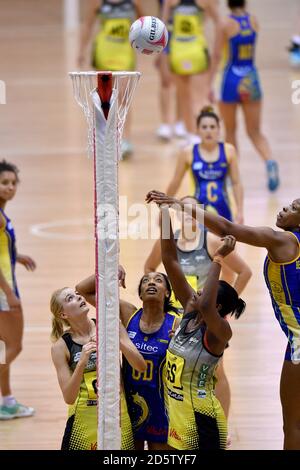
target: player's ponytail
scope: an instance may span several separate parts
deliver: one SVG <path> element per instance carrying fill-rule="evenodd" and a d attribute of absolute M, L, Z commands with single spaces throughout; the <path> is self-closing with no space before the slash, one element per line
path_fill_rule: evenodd
<path fill-rule="evenodd" d="M 50 309 L 53 316 L 52 320 L 52 324 L 51 339 L 54 341 L 56 341 L 63 335 L 64 331 L 64 326 L 69 326 L 69 323 L 65 320 L 61 318 L 62 309 L 62 305 L 60 301 L 59 300 L 59 296 L 64 289 L 66 289 L 66 286 L 65 288 L 59 289 L 54 292 L 51 297 L 50 304 Z"/>
<path fill-rule="evenodd" d="M 211 106 L 206 106 L 201 109 L 200 113 L 197 118 L 196 123 L 197 121 L 197 128 L 199 127 L 202 119 L 206 117 L 208 117 L 212 118 L 216 120 L 218 127 L 220 124 L 220 119 L 219 117 L 214 110 L 215 109 Z"/>
<path fill-rule="evenodd" d="M 238 297 L 236 290 L 225 281 L 221 280 L 219 283 L 219 287 L 217 297 L 217 305 L 221 306 L 219 313 L 222 317 L 224 317 L 229 314 L 237 319 L 241 316 L 245 309 L 246 304 L 243 300 Z"/>

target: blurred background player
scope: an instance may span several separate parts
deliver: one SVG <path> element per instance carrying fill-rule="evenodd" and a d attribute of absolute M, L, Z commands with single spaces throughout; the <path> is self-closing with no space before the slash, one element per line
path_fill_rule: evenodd
<path fill-rule="evenodd" d="M 22 349 L 22 342 L 24 325 L 23 324 L 23 312 L 17 285 L 15 269 L 17 262 L 23 265 L 27 270 L 31 271 L 35 270 L 36 265 L 32 258 L 17 253 L 15 233 L 11 222 L 4 210 L 8 201 L 12 200 L 15 196 L 19 179 L 18 175 L 19 171 L 15 165 L 2 160 L 0 163 L 0 340 L 5 343 L 6 364 L 0 364 L 0 386 L 2 398 L 2 404 L 0 407 L 0 420 L 10 420 L 14 418 L 28 417 L 34 415 L 34 408 L 19 404 L 12 393 L 10 382 L 10 367 L 12 363 L 20 353 Z"/>
<path fill-rule="evenodd" d="M 171 37 L 169 42 L 170 52 L 168 56 L 171 71 L 173 72 L 177 93 L 178 106 L 187 131 L 189 132 L 189 143 L 199 142 L 198 136 L 195 136 L 195 116 L 199 109 L 207 102 L 212 81 L 215 75 L 220 57 L 221 31 L 221 21 L 216 0 L 165 0 L 163 7 L 163 21 L 166 23 L 171 22 Z M 215 36 L 213 50 L 210 58 L 204 28 L 204 14 L 214 22 Z M 197 88 L 197 93 L 193 97 L 193 84 L 192 77 L 198 75 Z"/>
<path fill-rule="evenodd" d="M 238 161 L 235 149 L 231 144 L 220 142 L 220 120 L 218 116 L 211 107 L 204 107 L 197 119 L 197 130 L 202 143 L 187 147 L 180 152 L 173 178 L 168 186 L 166 193 L 169 195 L 176 195 L 185 174 L 189 172 L 192 177 L 193 188 L 196 199 L 207 208 L 218 213 L 229 220 L 233 220 L 233 215 L 227 188 L 227 177 L 229 177 L 232 185 L 233 198 L 236 208 L 235 220 L 239 223 L 243 223 L 243 191 L 241 183 L 238 165 Z"/>
<path fill-rule="evenodd" d="M 154 65 L 158 68 L 160 84 L 159 95 L 159 102 L 161 122 L 156 132 L 157 136 L 164 141 L 170 141 L 172 137 L 185 138 L 187 133 L 184 122 L 181 119 L 181 114 L 179 108 L 179 101 L 175 95 L 175 100 L 173 98 L 173 91 L 174 79 L 171 72 L 169 63 L 170 43 L 172 28 L 171 18 L 166 24 L 168 29 L 169 37 L 168 45 L 157 58 Z M 159 17 L 162 18 L 162 7 L 165 0 L 159 0 Z M 176 115 L 175 124 L 172 115 L 173 103 L 175 101 L 175 111 Z"/>
<path fill-rule="evenodd" d="M 82 67 L 86 59 L 86 49 L 93 34 L 94 25 L 96 21 L 100 22 L 100 29 L 94 39 L 92 53 L 92 65 L 96 70 L 109 71 L 134 71 L 136 62 L 135 57 L 135 53 L 130 44 L 128 36 L 131 25 L 136 18 L 143 16 L 140 4 L 140 0 L 90 0 L 86 12 L 85 21 L 82 30 L 78 60 L 79 67 Z M 123 158 L 130 155 L 133 151 L 133 146 L 130 140 L 130 133 L 131 129 L 129 112 L 127 116 L 124 133 L 124 138 L 121 144 L 121 150 Z"/>
<path fill-rule="evenodd" d="M 255 16 L 246 11 L 246 0 L 226 0 L 231 13 L 225 20 L 223 28 L 223 45 L 226 49 L 227 57 L 224 67 L 219 107 L 224 123 L 226 134 L 226 141 L 237 147 L 236 133 L 237 129 L 237 107 L 241 106 L 244 116 L 247 133 L 254 146 L 265 163 L 266 167 L 268 189 L 275 192 L 279 185 L 278 164 L 272 157 L 272 153 L 268 141 L 261 131 L 262 93 L 258 74 L 255 62 L 255 52 L 258 29 L 258 22 Z"/>

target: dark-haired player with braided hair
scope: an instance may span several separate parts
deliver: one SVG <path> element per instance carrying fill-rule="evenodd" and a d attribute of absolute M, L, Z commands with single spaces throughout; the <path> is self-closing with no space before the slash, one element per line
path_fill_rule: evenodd
<path fill-rule="evenodd" d="M 147 370 L 142 374 L 135 371 L 125 360 L 123 367 L 123 376 L 129 415 L 132 423 L 136 450 L 143 450 L 146 441 L 149 450 L 163 450 L 168 449 L 167 441 L 168 437 L 168 422 L 165 410 L 165 392 L 163 384 L 166 352 L 170 339 L 170 332 L 176 329 L 180 321 L 177 311 L 170 301 L 172 288 L 166 274 L 156 272 L 150 272 L 142 277 L 139 284 L 138 293 L 143 303 L 142 308 L 138 309 L 134 306 L 126 302 L 121 302 L 120 308 L 121 318 L 126 327 L 130 338 L 147 363 Z"/>
<path fill-rule="evenodd" d="M 236 151 L 232 145 L 220 141 L 220 120 L 218 115 L 214 111 L 212 107 L 208 106 L 202 109 L 197 119 L 197 130 L 202 143 L 192 146 L 186 147 L 179 155 L 174 175 L 166 191 L 167 195 L 174 196 L 178 190 L 181 183 L 186 172 L 189 171 L 192 178 L 193 191 L 191 191 L 198 200 L 201 203 L 208 209 L 230 220 L 234 220 L 228 194 L 226 182 L 228 175 L 231 181 L 233 196 L 236 207 L 235 221 L 243 223 L 243 192 L 241 184 Z"/>
<path fill-rule="evenodd" d="M 17 262 L 23 265 L 27 270 L 32 271 L 36 268 L 35 262 L 28 256 L 22 255 L 17 253 L 15 240 L 15 233 L 10 220 L 4 211 L 8 201 L 12 200 L 15 196 L 19 179 L 18 175 L 19 171 L 15 165 L 2 160 L 0 163 L 0 339 L 5 345 L 5 364 L 0 364 L 0 386 L 2 398 L 2 404 L 0 407 L 0 420 L 9 420 L 16 418 L 32 416 L 34 413 L 34 409 L 19 403 L 12 394 L 10 383 L 10 366 L 22 349 L 23 323 L 23 316 L 21 303 L 16 281 L 15 268 Z"/>
<path fill-rule="evenodd" d="M 214 392 L 214 374 L 219 361 L 232 334 L 230 326 L 225 317 L 229 314 L 235 314 L 237 319 L 244 311 L 245 303 L 239 297 L 234 288 L 224 281 L 219 281 L 222 260 L 234 250 L 235 244 L 235 238 L 230 236 L 224 238 L 222 245 L 215 252 L 203 290 L 196 293 L 187 281 L 178 260 L 176 246 L 171 225 L 168 207 L 162 206 L 162 227 L 170 230 L 170 237 L 165 237 L 162 229 L 161 244 L 162 259 L 176 296 L 180 301 L 184 309 L 183 318 L 169 345 L 167 352 L 166 368 L 167 405 L 169 420 L 168 444 L 179 450 L 210 450 L 225 449 L 227 441 L 227 427 L 225 414 Z"/>

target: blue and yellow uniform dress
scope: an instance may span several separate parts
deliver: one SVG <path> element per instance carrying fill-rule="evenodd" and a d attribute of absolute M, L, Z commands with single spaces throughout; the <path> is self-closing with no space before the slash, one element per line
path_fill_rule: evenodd
<path fill-rule="evenodd" d="M 228 174 L 229 161 L 226 152 L 226 144 L 219 142 L 219 157 L 217 161 L 209 163 L 204 160 L 201 156 L 200 149 L 200 145 L 196 144 L 193 148 L 193 158 L 191 168 L 191 174 L 194 190 L 194 195 L 200 203 L 204 205 L 206 209 L 216 213 L 231 221 L 233 219 L 226 187 L 226 178 Z"/>
<path fill-rule="evenodd" d="M 173 329 L 177 315 L 172 313 L 166 313 L 164 321 L 159 330 L 151 334 L 145 333 L 140 329 L 140 319 L 144 310 L 140 309 L 130 317 L 127 327 L 127 330 L 132 342 L 143 356 L 147 364 L 147 368 L 145 372 L 141 373 L 133 369 L 125 359 L 123 369 L 124 384 L 127 403 L 133 429 L 134 439 L 139 440 L 164 443 L 167 442 L 168 434 L 168 422 L 165 409 L 164 394 L 164 385 L 163 380 L 166 352 L 170 340 L 169 331 Z"/>
<path fill-rule="evenodd" d="M 224 68 L 221 89 L 221 101 L 227 103 L 236 103 L 260 100 L 262 96 L 258 73 L 255 64 L 255 49 L 257 34 L 251 25 L 250 14 L 243 16 L 230 15 L 230 17 L 239 23 L 240 29 L 239 33 L 228 40 L 227 62 Z"/>
<path fill-rule="evenodd" d="M 275 263 L 267 255 L 264 266 L 264 276 L 270 295 L 275 315 L 283 331 L 288 339 L 288 344 L 285 359 L 296 363 L 300 362 L 300 232 L 292 232 L 297 239 L 299 246 L 299 252 L 296 258 L 292 261 L 288 263 Z"/>
<path fill-rule="evenodd" d="M 19 296 L 15 275 L 15 269 L 17 254 L 16 250 L 15 235 L 14 229 L 12 225 L 10 220 L 0 207 L 0 225 L 1 223 L 0 232 L 0 268 L 3 275 L 9 285 L 17 297 Z M 5 293 L 0 289 L 0 311 L 6 311 L 10 310 Z"/>
<path fill-rule="evenodd" d="M 212 355 L 207 348 L 205 340 L 205 326 L 201 325 L 192 332 L 186 332 L 186 328 L 189 321 L 197 317 L 197 312 L 192 312 L 184 316 L 169 345 L 167 353 L 166 367 L 167 408 L 169 420 L 168 444 L 178 450 L 217 450 L 226 448 L 227 430 L 226 419 L 222 408 L 214 393 L 215 378 L 214 373 L 221 356 Z"/>
<path fill-rule="evenodd" d="M 85 369 L 78 396 L 74 404 L 69 406 L 68 414 L 68 418 L 61 447 L 62 450 L 97 450 L 97 388 L 96 353 L 91 353 L 89 361 Z M 120 403 L 121 407 L 121 450 L 134 450 L 134 443 L 131 423 L 123 390 L 121 390 Z M 70 333 L 66 332 L 62 337 L 65 342 L 70 354 L 70 358 L 69 365 L 71 370 L 74 371 L 81 355 L 82 345 L 73 341 Z"/>
<path fill-rule="evenodd" d="M 135 68 L 135 53 L 129 42 L 129 32 L 131 25 L 135 18 L 136 14 L 135 7 L 132 0 L 122 0 L 117 3 L 107 0 L 103 0 L 101 7 L 99 9 L 99 13 L 101 24 L 101 29 L 95 39 L 93 47 L 92 60 L 93 67 L 98 70 L 121 71 L 133 71 Z"/>
<path fill-rule="evenodd" d="M 178 4 L 172 10 L 170 21 L 172 34 L 169 40 L 170 48 L 170 63 L 171 69 L 175 74 L 182 75 L 189 75 L 202 73 L 208 70 L 209 66 L 209 59 L 207 43 L 204 32 L 204 12 L 202 8 L 198 6 L 194 0 L 180 0 Z"/>

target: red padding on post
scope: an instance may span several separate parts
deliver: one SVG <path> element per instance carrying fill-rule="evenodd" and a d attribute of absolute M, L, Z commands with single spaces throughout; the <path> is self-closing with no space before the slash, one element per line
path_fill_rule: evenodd
<path fill-rule="evenodd" d="M 110 107 L 110 101 L 112 93 L 112 73 L 110 72 L 103 72 L 105 73 L 98 74 L 97 79 L 98 88 L 97 89 L 101 102 L 101 106 L 105 117 L 107 119 Z"/>

